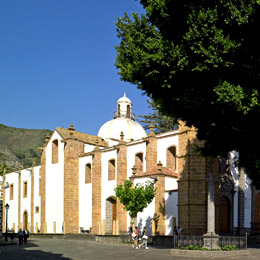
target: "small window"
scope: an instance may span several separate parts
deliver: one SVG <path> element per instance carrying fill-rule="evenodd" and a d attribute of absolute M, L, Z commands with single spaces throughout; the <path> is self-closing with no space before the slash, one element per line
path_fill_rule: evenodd
<path fill-rule="evenodd" d="M 166 167 L 173 170 L 176 170 L 176 148 L 175 146 L 171 146 L 173 147 L 169 147 L 167 150 L 166 161 Z"/>
<path fill-rule="evenodd" d="M 35 213 L 39 213 L 39 206 L 36 206 L 35 209 Z"/>
<path fill-rule="evenodd" d="M 58 140 L 54 140 L 52 143 L 52 162 L 53 164 L 58 163 Z"/>
<path fill-rule="evenodd" d="M 27 198 L 27 197 L 28 193 L 27 195 L 28 190 L 27 189 L 27 181 L 24 181 L 23 184 L 23 198 Z"/>
<path fill-rule="evenodd" d="M 137 171 L 137 175 L 139 173 L 143 173 L 143 153 L 137 153 L 135 156 L 135 166 Z"/>
<path fill-rule="evenodd" d="M 116 160 L 112 159 L 110 161 L 109 159 L 108 166 L 108 180 L 115 180 L 115 161 Z"/>
<path fill-rule="evenodd" d="M 91 183 L 91 164 L 89 163 L 85 165 L 85 184 L 90 183 Z"/>
<path fill-rule="evenodd" d="M 14 196 L 14 184 L 10 184 L 10 200 L 13 200 Z"/>
<path fill-rule="evenodd" d="M 127 118 L 130 118 L 130 113 L 131 115 L 130 110 L 130 105 L 127 105 Z"/>

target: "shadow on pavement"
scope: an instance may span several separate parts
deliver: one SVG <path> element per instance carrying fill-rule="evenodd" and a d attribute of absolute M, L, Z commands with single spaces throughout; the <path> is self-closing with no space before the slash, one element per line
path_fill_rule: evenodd
<path fill-rule="evenodd" d="M 10 246 L 1 246 L 0 249 L 0 259 L 8 260 L 25 259 L 41 259 L 39 260 L 44 259 L 44 260 L 49 259 L 66 260 L 71 260 L 71 258 L 63 257 L 62 254 L 57 254 L 49 252 L 45 252 L 38 249 L 37 250 L 38 245 L 34 244 L 32 240 L 26 244 L 20 246 L 17 244 Z"/>

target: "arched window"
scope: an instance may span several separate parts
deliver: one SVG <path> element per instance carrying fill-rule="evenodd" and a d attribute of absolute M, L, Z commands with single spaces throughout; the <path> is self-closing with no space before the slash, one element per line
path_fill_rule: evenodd
<path fill-rule="evenodd" d="M 108 161 L 108 180 L 115 180 L 115 161 L 116 160 L 112 159 Z"/>
<path fill-rule="evenodd" d="M 89 163 L 85 165 L 85 184 L 90 183 L 91 183 L 91 164 Z"/>
<path fill-rule="evenodd" d="M 130 118 L 130 105 L 127 105 L 127 118 Z"/>
<path fill-rule="evenodd" d="M 55 164 L 53 163 L 58 163 L 58 140 L 54 140 L 52 143 L 52 163 Z"/>
<path fill-rule="evenodd" d="M 135 165 L 137 173 L 137 174 L 139 173 L 143 173 L 143 153 L 137 153 L 135 156 Z"/>
<path fill-rule="evenodd" d="M 120 117 L 120 104 L 118 104 L 117 109 L 117 116 Z"/>
<path fill-rule="evenodd" d="M 176 147 L 174 146 L 172 146 L 168 148 L 166 154 L 167 152 L 166 157 L 166 167 L 170 169 L 176 170 Z"/>

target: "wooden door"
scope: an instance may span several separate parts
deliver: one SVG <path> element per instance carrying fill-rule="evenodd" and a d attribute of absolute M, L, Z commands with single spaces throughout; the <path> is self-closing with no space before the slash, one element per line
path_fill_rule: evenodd
<path fill-rule="evenodd" d="M 255 198 L 255 216 L 254 227 L 254 231 L 257 235 L 258 234 L 260 233 L 260 194 L 259 192 Z"/>
<path fill-rule="evenodd" d="M 28 214 L 26 210 L 23 215 L 23 229 L 28 229 Z"/>
<path fill-rule="evenodd" d="M 219 216 L 219 232 L 222 233 L 230 233 L 230 203 L 228 198 L 224 196 L 223 195 L 220 199 Z"/>

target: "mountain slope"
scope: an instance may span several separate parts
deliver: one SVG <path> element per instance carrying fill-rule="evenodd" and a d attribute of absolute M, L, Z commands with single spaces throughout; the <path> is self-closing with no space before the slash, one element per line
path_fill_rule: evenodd
<path fill-rule="evenodd" d="M 36 164 L 40 164 L 40 152 L 38 148 L 44 144 L 44 139 L 46 134 L 51 135 L 52 131 L 45 129 L 27 129 L 11 127 L 0 124 L 0 163 L 1 165 L 5 164 L 13 169 L 18 168 L 19 164 L 24 168 L 32 166 L 33 161 L 35 160 Z"/>

